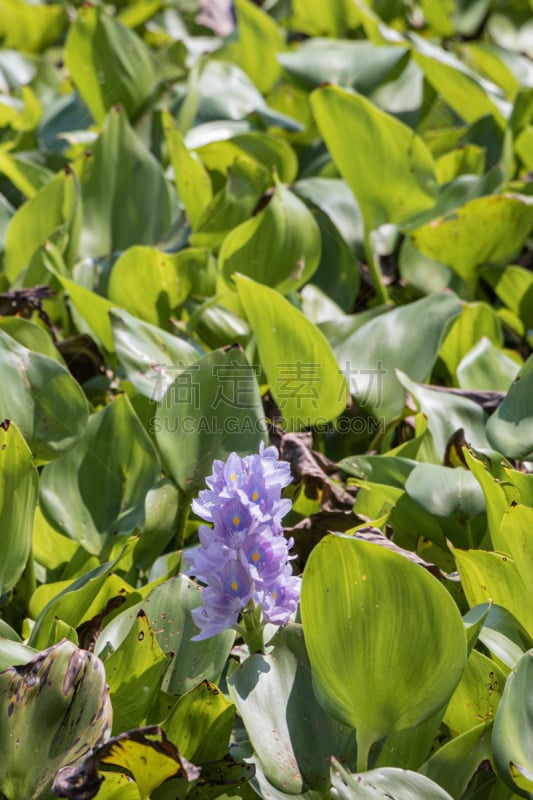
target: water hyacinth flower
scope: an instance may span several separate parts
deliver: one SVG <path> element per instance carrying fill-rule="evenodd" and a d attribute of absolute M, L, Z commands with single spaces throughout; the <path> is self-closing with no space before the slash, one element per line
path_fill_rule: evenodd
<path fill-rule="evenodd" d="M 212 526 L 202 524 L 199 529 L 200 547 L 187 553 L 188 573 L 207 585 L 202 592 L 203 604 L 192 612 L 194 622 L 201 631 L 192 639 L 201 641 L 229 628 L 234 628 L 240 632 L 251 648 L 262 647 L 262 631 L 266 622 L 282 626 L 288 622 L 298 603 L 301 579 L 292 575 L 289 552 L 294 540 L 285 539 L 280 522 L 291 507 L 291 500 L 281 498 L 282 491 L 292 480 L 289 462 L 280 461 L 277 448 L 261 443 L 259 453 L 241 458 L 233 452 L 225 462 L 214 461 L 212 475 L 205 479 L 207 486 L 192 503 L 193 512 Z"/>

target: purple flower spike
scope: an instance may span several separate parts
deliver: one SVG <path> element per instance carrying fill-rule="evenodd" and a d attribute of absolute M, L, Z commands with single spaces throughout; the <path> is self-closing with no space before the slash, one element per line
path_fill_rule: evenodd
<path fill-rule="evenodd" d="M 281 498 L 282 491 L 291 481 L 290 464 L 279 460 L 278 449 L 261 444 L 259 453 L 241 458 L 233 452 L 225 462 L 214 461 L 212 475 L 206 478 L 207 490 L 202 490 L 192 505 L 193 512 L 214 526 L 201 525 L 199 531 L 200 547 L 187 553 L 189 568 L 187 572 L 207 584 L 202 594 L 203 604 L 191 613 L 200 632 L 193 640 L 205 639 L 232 627 L 256 642 L 258 631 L 262 639 L 262 629 L 267 622 L 286 625 L 299 602 L 301 578 L 292 575 L 289 550 L 293 543 L 283 536 L 281 519 L 291 508 L 291 500 Z"/>

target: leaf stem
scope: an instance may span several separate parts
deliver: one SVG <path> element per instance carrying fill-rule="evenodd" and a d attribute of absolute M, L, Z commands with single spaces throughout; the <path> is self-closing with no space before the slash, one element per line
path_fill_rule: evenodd
<path fill-rule="evenodd" d="M 262 610 L 261 605 L 257 606 L 253 606 L 251 601 L 250 605 L 243 613 L 241 619 L 242 626 L 240 626 L 243 638 L 248 647 L 250 654 L 261 653 L 265 652 L 263 633 L 264 626 L 261 621 Z"/>
<path fill-rule="evenodd" d="M 357 750 L 357 773 L 366 772 L 369 768 L 368 763 L 370 750 L 374 742 L 374 738 L 368 729 L 363 729 L 362 725 L 357 728 L 356 734 Z"/>
<path fill-rule="evenodd" d="M 389 304 L 390 300 L 388 292 L 383 280 L 383 276 L 378 264 L 375 259 L 371 240 L 370 233 L 366 233 L 364 243 L 368 267 L 373 280 L 374 288 L 378 300 L 383 304 Z"/>
<path fill-rule="evenodd" d="M 182 550 L 184 545 L 187 524 L 190 511 L 190 502 L 187 494 L 178 486 L 178 505 L 176 527 L 177 525 L 176 538 L 176 550 Z"/>

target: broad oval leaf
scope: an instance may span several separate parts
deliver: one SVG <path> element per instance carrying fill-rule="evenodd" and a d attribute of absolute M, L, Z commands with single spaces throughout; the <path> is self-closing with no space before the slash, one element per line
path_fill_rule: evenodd
<path fill-rule="evenodd" d="M 38 474 L 33 464 L 30 450 L 15 423 L 5 420 L 0 426 L 0 529 L 2 533 L 2 557 L 0 561 L 0 597 L 15 586 L 22 574 L 31 550 L 33 521 L 38 489 Z"/>
<path fill-rule="evenodd" d="M 364 217 L 367 233 L 385 223 L 402 224 L 415 215 L 432 207 L 436 201 L 437 185 L 433 159 L 426 145 L 410 128 L 379 109 L 366 98 L 336 87 L 327 87 L 316 90 L 311 96 L 311 104 L 320 131 L 339 170 L 353 191 Z"/>
<path fill-rule="evenodd" d="M 350 773 L 339 763 L 333 758 L 331 771 L 332 777 L 332 784 L 340 800 L 385 800 L 389 798 L 396 800 L 452 800 L 451 796 L 437 784 L 428 778 L 416 772 L 390 767 L 385 767 L 354 775 Z"/>
<path fill-rule="evenodd" d="M 75 84 L 97 123 L 102 122 L 108 110 L 117 104 L 123 105 L 130 117 L 135 116 L 154 91 L 161 77 L 157 61 L 139 37 L 102 9 L 89 3 L 78 8 L 78 16 L 70 28 L 65 47 L 65 61 Z"/>
<path fill-rule="evenodd" d="M 201 488 L 205 477 L 210 474 L 213 459 L 225 460 L 233 450 L 242 454 L 257 451 L 265 435 L 266 426 L 256 377 L 257 369 L 249 364 L 240 348 L 229 347 L 211 353 L 182 370 L 169 387 L 161 400 L 152 424 L 161 455 L 168 471 L 186 494 L 192 494 Z"/>
<path fill-rule="evenodd" d="M 186 340 L 139 319 L 122 310 L 112 309 L 109 313 L 115 351 L 126 375 L 138 392 L 152 400 L 159 402 L 182 369 L 198 360 L 203 354 Z"/>
<path fill-rule="evenodd" d="M 480 269 L 488 264 L 506 264 L 520 252 L 533 224 L 533 198 L 521 195 L 501 194 L 473 199 L 462 207 L 432 221 L 412 232 L 412 239 L 420 252 L 447 265 L 468 283 L 474 286 L 477 282 Z"/>
<path fill-rule="evenodd" d="M 295 290 L 308 281 L 319 265 L 321 250 L 321 240 L 319 228 L 313 216 L 302 201 L 288 189 L 276 183 L 274 193 L 265 210 L 230 232 L 224 240 L 219 255 L 220 271 L 229 284 L 234 273 L 240 273 L 285 293 Z"/>
<path fill-rule="evenodd" d="M 89 553 L 98 554 L 107 551 L 114 537 L 131 533 L 143 519 L 145 497 L 160 474 L 159 462 L 151 441 L 132 408 L 126 395 L 121 395 L 91 417 L 86 431 L 78 446 L 63 458 L 45 468 L 42 473 L 40 501 L 43 513 L 56 528 L 82 544 Z"/>
<path fill-rule="evenodd" d="M 235 277 L 238 293 L 255 336 L 262 365 L 268 379 L 270 389 L 278 405 L 289 430 L 297 430 L 320 422 L 324 423 L 336 418 L 344 409 L 346 404 L 346 383 L 328 343 L 318 328 L 276 291 L 240 275 Z"/>
<path fill-rule="evenodd" d="M 279 634 L 270 655 L 252 655 L 233 672 L 229 681 L 230 694 L 242 719 L 265 777 L 277 790 L 291 796 L 303 794 L 309 788 L 321 793 L 329 789 L 329 761 L 331 754 L 353 763 L 355 754 L 355 741 L 353 731 L 333 719 L 319 704 L 314 694 L 309 661 L 305 647 L 301 626 L 291 625 Z"/>
<path fill-rule="evenodd" d="M 530 356 L 516 377 L 503 400 L 487 423 L 487 436 L 492 446 L 508 458 L 524 460 L 533 453 L 533 405 L 531 401 L 533 393 L 533 356 Z"/>
<path fill-rule="evenodd" d="M 533 650 L 529 650 L 521 659 L 507 680 L 494 725 L 492 743 L 493 755 L 498 774 L 505 783 L 518 795 L 529 799 L 533 793 L 533 759 L 530 744 L 533 733 L 533 697 L 531 691 L 531 683 L 533 679 Z"/>
<path fill-rule="evenodd" d="M 312 551 L 304 572 L 301 602 L 301 613 L 312 670 L 321 702 L 333 716 L 357 729 L 358 771 L 365 770 L 370 746 L 391 732 L 414 726 L 431 716 L 449 700 L 462 675 L 466 661 L 466 639 L 463 624 L 457 606 L 445 588 L 434 577 L 401 555 L 386 548 L 341 535 L 328 535 Z M 415 670 L 412 654 L 417 653 Z M 346 631 L 339 639 L 338 630 Z"/>
<path fill-rule="evenodd" d="M 29 445 L 35 460 L 41 462 L 56 458 L 74 446 L 86 428 L 88 417 L 88 404 L 81 388 L 65 367 L 55 360 L 28 349 L 0 330 L 0 370 L 2 377 L 0 384 L 0 418 L 14 420 Z"/>
<path fill-rule="evenodd" d="M 0 673 L 0 715 L 5 722 L 0 728 L 0 744 L 2 755 L 0 763 L 0 790 L 8 800 L 38 800 L 50 796 L 51 785 L 57 771 L 61 766 L 78 762 L 93 748 L 101 744 L 107 737 L 111 728 L 112 711 L 102 662 L 88 651 L 80 649 L 66 639 L 58 644 L 37 654 L 31 661 Z"/>
<path fill-rule="evenodd" d="M 394 370 L 405 369 L 414 380 L 424 381 L 428 377 L 435 363 L 445 334 L 451 321 L 460 313 L 461 307 L 458 299 L 452 292 L 435 294 L 377 316 L 343 338 L 337 337 L 333 348 L 339 365 L 348 380 L 351 394 L 365 411 L 388 420 L 400 414 L 404 405 L 403 390 Z"/>

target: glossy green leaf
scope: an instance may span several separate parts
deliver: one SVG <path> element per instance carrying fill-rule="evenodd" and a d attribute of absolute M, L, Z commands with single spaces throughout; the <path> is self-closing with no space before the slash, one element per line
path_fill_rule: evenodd
<path fill-rule="evenodd" d="M 131 629 L 140 609 L 144 610 L 160 647 L 165 654 L 172 654 L 171 663 L 161 684 L 161 689 L 180 696 L 191 690 L 203 680 L 218 682 L 235 638 L 234 632 L 229 630 L 203 641 L 190 641 L 197 632 L 190 611 L 201 604 L 201 588 L 182 574 L 165 582 L 153 589 L 147 598 L 119 614 L 103 630 L 96 643 L 95 652 L 100 655 L 108 644 L 116 651 Z"/>
<path fill-rule="evenodd" d="M 28 265 L 36 250 L 42 245 L 43 241 L 51 237 L 64 237 L 65 245 L 63 249 L 66 263 L 72 264 L 77 254 L 79 238 L 80 212 L 79 187 L 75 176 L 70 170 L 58 174 L 36 194 L 19 208 L 13 217 L 6 234 L 6 252 L 4 258 L 4 270 L 11 281 L 15 280 Z"/>
<path fill-rule="evenodd" d="M 168 665 L 168 659 L 158 645 L 145 612 L 139 611 L 132 627 L 118 648 L 105 659 L 105 670 L 113 711 L 113 732 L 116 733 L 136 727 L 144 721 Z"/>
<path fill-rule="evenodd" d="M 476 284 L 480 268 L 490 264 L 506 264 L 520 252 L 533 224 L 533 199 L 521 195 L 501 194 L 472 200 L 462 207 L 430 222 L 412 233 L 414 243 L 421 252 L 440 261 L 450 267 L 469 284 Z"/>
<path fill-rule="evenodd" d="M 94 616 L 92 611 L 100 593 L 104 588 L 108 577 L 127 552 L 125 547 L 114 560 L 105 562 L 98 566 L 85 572 L 79 577 L 69 582 L 67 586 L 51 599 L 39 615 L 32 629 L 28 642 L 32 647 L 39 648 L 46 646 L 55 620 L 60 619 L 73 627 Z"/>
<path fill-rule="evenodd" d="M 207 681 L 203 681 L 193 689 L 180 697 L 170 713 L 160 725 L 185 757 L 195 763 L 220 760 L 224 757 L 227 751 L 235 716 L 235 708 L 215 685 Z"/>
<path fill-rule="evenodd" d="M 270 389 L 290 430 L 334 419 L 344 410 L 346 402 L 346 383 L 333 354 L 323 334 L 283 297 L 279 293 L 240 275 L 235 277 L 238 293 L 256 340 L 261 363 L 268 379 Z"/>
<path fill-rule="evenodd" d="M 487 519 L 491 541 L 494 548 L 505 553 L 505 541 L 501 534 L 501 524 L 505 513 L 513 501 L 519 500 L 520 493 L 513 483 L 505 479 L 505 473 L 499 474 L 492 474 L 485 463 L 484 465 L 480 459 L 473 456 L 466 447 L 462 449 L 466 463 L 482 487 L 486 499 Z"/>
<path fill-rule="evenodd" d="M 353 764 L 355 755 L 355 739 L 353 731 L 334 720 L 319 704 L 314 694 L 310 667 L 300 626 L 291 626 L 278 635 L 273 651 L 268 655 L 251 655 L 232 675 L 229 682 L 230 693 L 244 724 L 265 778 L 275 789 L 289 796 L 301 795 L 310 790 L 321 794 L 329 789 L 329 759 L 332 754 Z"/>
<path fill-rule="evenodd" d="M 202 354 L 195 347 L 184 339 L 163 330 L 139 319 L 122 310 L 112 309 L 109 313 L 115 351 L 128 379 L 142 395 L 156 402 L 160 402 L 168 387 L 174 382 L 177 373 L 200 358 Z"/>
<path fill-rule="evenodd" d="M 533 327 L 533 275 L 530 271 L 518 266 L 511 265 L 500 269 L 488 268 L 482 272 L 483 279 L 487 280 L 503 303 L 521 319 L 526 327 Z"/>
<path fill-rule="evenodd" d="M 494 657 L 507 667 L 513 669 L 525 652 L 533 647 L 533 640 L 513 615 L 507 609 L 491 603 L 490 609 L 487 605 L 488 613 L 479 635 L 480 640 Z"/>
<path fill-rule="evenodd" d="M 8 800 L 38 800 L 49 797 L 51 785 L 58 767 L 77 762 L 107 737 L 111 725 L 112 713 L 103 665 L 94 655 L 65 640 L 38 654 L 30 661 L 0 673 L 0 714 L 5 721 L 0 730 L 2 757 L 0 765 L 0 790 Z"/>
<path fill-rule="evenodd" d="M 292 6 L 291 29 L 300 31 L 311 36 L 329 36 L 334 39 L 346 35 L 349 30 L 358 27 L 360 22 L 357 6 L 349 0 L 334 0 L 326 5 L 320 0 L 294 0 Z"/>
<path fill-rule="evenodd" d="M 526 600 L 531 596 L 528 584 L 524 584 L 520 573 L 515 562 L 509 557 L 499 553 L 480 550 L 471 550 L 465 551 L 454 549 L 453 551 L 464 592 L 470 607 L 491 601 L 496 604 L 502 606 L 512 613 L 523 626 L 531 637 L 533 633 L 533 611 L 531 603 Z"/>
<path fill-rule="evenodd" d="M 225 49 L 225 54 L 229 55 L 246 73 L 257 87 L 263 94 L 268 93 L 276 82 L 281 71 L 275 55 L 284 48 L 284 39 L 280 29 L 268 13 L 248 0 L 236 0 L 235 5 L 239 36 L 239 41 L 237 45 L 230 46 L 230 50 Z"/>
<path fill-rule="evenodd" d="M 458 299 L 451 293 L 442 293 L 429 296 L 371 319 L 342 341 L 338 339 L 333 348 L 339 365 L 350 384 L 350 392 L 362 408 L 378 417 L 389 419 L 400 414 L 404 404 L 402 387 L 395 373 L 396 368 L 405 370 L 416 380 L 425 380 L 433 367 L 448 325 L 459 313 L 461 308 Z M 425 328 L 422 337 L 420 327 L 422 323 Z"/>
<path fill-rule="evenodd" d="M 410 497 L 428 512 L 445 518 L 453 516 L 473 517 L 484 512 L 486 508 L 485 498 L 479 484 L 472 473 L 460 467 L 454 469 L 432 464 L 417 464 L 410 473 L 405 483 L 405 488 Z"/>
<path fill-rule="evenodd" d="M 146 494 L 159 476 L 160 470 L 159 462 L 149 437 L 142 426 L 125 395 L 120 395 L 109 405 L 91 416 L 86 432 L 76 448 L 54 464 L 50 464 L 42 473 L 40 501 L 43 512 L 56 528 L 82 544 L 90 553 L 100 554 L 108 550 L 114 538 L 131 533 L 143 518 Z"/>
<path fill-rule="evenodd" d="M 503 93 L 493 84 L 481 78 L 470 70 L 457 58 L 445 50 L 418 36 L 411 34 L 411 39 L 414 43 L 413 58 L 423 70 L 428 81 L 458 115 L 468 123 L 472 123 L 487 115 L 492 115 L 499 125 L 504 125 L 504 113 L 510 111 L 509 106 L 505 104 Z"/>
<path fill-rule="evenodd" d="M 114 107 L 108 113 L 103 123 L 102 132 L 80 166 L 80 177 L 83 201 L 83 222 L 80 247 L 85 256 L 99 257 L 123 250 L 135 244 L 153 245 L 160 241 L 168 230 L 171 214 L 171 199 L 170 188 L 164 177 L 161 165 L 145 146 L 131 127 L 123 109 Z"/>
<path fill-rule="evenodd" d="M 349 773 L 341 764 L 334 759 L 332 765 L 332 784 L 340 800 L 384 800 L 392 797 L 396 800 L 452 800 L 451 796 L 438 785 L 426 777 L 415 772 L 394 768 L 381 768 L 362 773 L 354 774 Z"/>
<path fill-rule="evenodd" d="M 177 254 L 168 254 L 154 248 L 145 246 L 135 246 L 129 248 L 117 259 L 112 268 L 109 280 L 108 295 L 110 301 L 145 321 L 154 325 L 166 328 L 173 311 L 186 300 L 191 287 L 191 282 L 187 267 Z"/>
<path fill-rule="evenodd" d="M 12 589 L 21 577 L 31 550 L 33 521 L 38 489 L 38 474 L 33 464 L 30 450 L 15 423 L 6 421 L 0 427 L 0 527 L 2 531 L 2 558 L 0 562 L 0 596 Z"/>
<path fill-rule="evenodd" d="M 509 677 L 506 684 L 494 726 L 492 741 L 494 760 L 499 776 L 519 796 L 529 798 L 533 792 L 533 761 L 529 743 L 533 734 L 533 708 L 530 689 L 532 677 L 533 661 L 533 651 L 529 650 L 522 658 Z"/>
<path fill-rule="evenodd" d="M 250 158 L 270 172 L 275 168 L 280 180 L 285 183 L 291 183 L 296 177 L 298 170 L 298 161 L 295 153 L 289 143 L 282 139 L 256 131 L 243 132 L 237 131 L 231 133 L 231 137 L 216 138 L 204 144 L 200 141 L 196 147 L 198 154 L 209 171 L 225 173 L 237 159 L 246 156 Z M 193 129 L 187 139 L 193 145 L 198 129 Z"/>
<path fill-rule="evenodd" d="M 12 48 L 28 52 L 40 52 L 53 43 L 60 37 L 67 23 L 66 9 L 60 4 L 49 3 L 36 5 L 22 0 L 0 0 L 0 39 L 4 48 Z"/>
<path fill-rule="evenodd" d="M 472 777 L 481 763 L 491 759 L 491 727 L 484 722 L 475 727 L 471 728 L 461 735 L 446 743 L 435 752 L 422 768 L 421 772 L 451 794 L 452 798 L 462 798 L 465 791 Z"/>
<path fill-rule="evenodd" d="M 451 377 L 455 377 L 457 368 L 462 359 L 482 337 L 486 337 L 497 347 L 503 347 L 503 334 L 501 321 L 493 308 L 486 303 L 478 302 L 464 303 L 460 314 L 453 322 L 443 342 L 439 355 L 446 367 Z"/>
<path fill-rule="evenodd" d="M 228 283 L 232 283 L 233 273 L 239 273 L 286 293 L 295 290 L 310 279 L 319 264 L 321 248 L 320 230 L 309 210 L 292 192 L 277 182 L 273 195 L 264 211 L 231 231 L 223 242 L 219 256 L 220 271 Z"/>
<path fill-rule="evenodd" d="M 432 436 L 436 452 L 439 458 L 443 460 L 448 441 L 453 434 L 463 428 L 467 443 L 477 448 L 488 448 L 489 444 L 485 433 L 486 415 L 481 406 L 471 400 L 449 393 L 427 388 L 412 381 L 405 375 L 398 370 L 397 377 L 415 401 L 417 409 L 427 417 L 429 430 Z"/>
<path fill-rule="evenodd" d="M 157 61 L 139 37 L 102 9 L 92 5 L 84 5 L 78 9 L 77 18 L 70 27 L 65 49 L 65 61 L 74 82 L 83 99 L 97 122 L 101 123 L 109 109 L 118 104 L 122 105 L 130 117 L 136 116 L 153 93 L 160 79 Z"/>
<path fill-rule="evenodd" d="M 336 40 L 314 37 L 303 42 L 296 51 L 282 54 L 277 58 L 287 73 L 311 89 L 325 83 L 338 84 L 347 88 L 351 88 L 365 95 L 389 79 L 394 72 L 399 71 L 400 65 L 407 60 L 408 49 L 400 47 L 377 47 L 367 41 Z"/>
<path fill-rule="evenodd" d="M 506 680 L 506 676 L 498 665 L 489 658 L 476 650 L 471 650 L 464 673 L 447 707 L 444 717 L 444 721 L 453 737 L 457 736 L 477 726 L 480 722 L 489 723 L 494 720 Z"/>
<path fill-rule="evenodd" d="M 65 291 L 71 310 L 77 321 L 77 326 L 83 333 L 87 333 L 103 348 L 110 353 L 114 351 L 114 344 L 109 316 L 110 311 L 114 308 L 114 304 L 76 282 L 54 272 L 55 276 Z"/>
<path fill-rule="evenodd" d="M 203 247 L 219 248 L 226 238 L 230 237 L 236 229 L 254 221 L 250 219 L 258 205 L 267 185 L 268 172 L 251 159 L 238 155 L 227 169 L 227 179 L 223 188 L 216 193 L 197 221 L 196 229 L 190 237 L 191 244 Z"/>
<path fill-rule="evenodd" d="M 368 99 L 335 87 L 328 87 L 314 91 L 310 99 L 318 126 L 336 164 L 352 190 L 361 209 L 368 232 L 385 223 L 403 223 L 413 216 L 432 207 L 436 198 L 436 182 L 433 160 L 425 144 L 405 125 L 375 107 Z"/>
<path fill-rule="evenodd" d="M 28 349 L 0 330 L 0 368 L 2 375 L 0 386 L 0 418 L 12 419 L 17 425 L 29 445 L 35 460 L 40 462 L 56 458 L 62 453 L 72 448 L 83 433 L 87 424 L 88 414 L 87 402 L 81 388 L 67 370 L 55 360 Z"/>
<path fill-rule="evenodd" d="M 197 227 L 204 211 L 211 201 L 213 193 L 210 179 L 208 174 L 197 155 L 188 149 L 179 130 L 175 127 L 172 117 L 166 109 L 162 114 L 162 122 L 169 151 L 170 161 L 174 172 L 174 176 L 179 195 L 186 209 L 193 231 Z"/>
<path fill-rule="evenodd" d="M 488 338 L 482 337 L 478 343 L 464 356 L 457 368 L 457 377 L 460 388 L 467 389 L 505 392 L 515 379 L 520 371 L 520 365 L 492 344 Z"/>
<path fill-rule="evenodd" d="M 184 492 L 190 495 L 202 487 L 205 476 L 210 474 L 213 459 L 225 460 L 231 452 L 249 453 L 257 451 L 265 435 L 265 423 L 256 376 L 258 370 L 249 364 L 240 348 L 230 347 L 209 354 L 181 371 L 167 390 L 160 403 L 152 425 L 162 458 L 169 472 Z"/>
<path fill-rule="evenodd" d="M 531 401 L 531 396 L 533 389 L 533 359 L 531 355 L 516 377 L 503 400 L 487 423 L 487 436 L 492 446 L 508 458 L 525 459 L 533 453 L 533 409 Z"/>
<path fill-rule="evenodd" d="M 301 603 L 301 612 L 313 674 L 321 702 L 332 715 L 357 729 L 358 755 L 358 772 L 365 769 L 371 745 L 392 731 L 414 726 L 426 719 L 448 701 L 461 677 L 466 661 L 466 642 L 463 625 L 457 607 L 444 587 L 418 566 L 391 550 L 345 536 L 328 535 L 312 551 L 304 572 Z M 349 631 L 349 636 L 340 640 L 335 632 L 341 629 Z M 413 670 L 412 652 L 417 652 L 416 670 Z M 423 617 L 416 611 L 424 608 Z"/>

